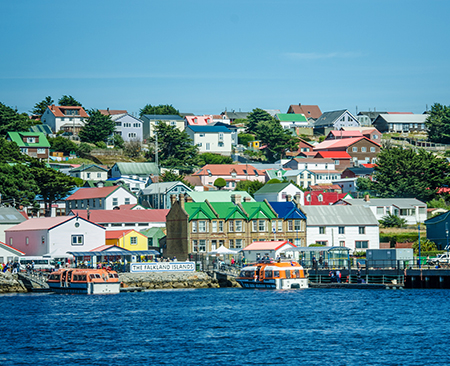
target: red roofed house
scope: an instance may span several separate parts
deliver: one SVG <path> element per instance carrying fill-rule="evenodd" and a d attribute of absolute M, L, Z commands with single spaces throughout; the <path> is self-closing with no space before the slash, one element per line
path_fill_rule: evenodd
<path fill-rule="evenodd" d="M 349 193 L 328 192 L 320 191 L 309 191 L 305 193 L 305 206 L 329 205 L 333 204 L 341 199 L 343 199 L 349 195 Z"/>
<path fill-rule="evenodd" d="M 191 176 L 199 176 L 204 186 L 209 185 L 214 186 L 214 181 L 218 178 L 224 178 L 227 183 L 226 187 L 223 189 L 234 190 L 238 181 L 249 180 L 253 181 L 257 180 L 265 184 L 265 171 L 256 169 L 251 164 L 207 164 Z"/>
<path fill-rule="evenodd" d="M 185 127 L 190 126 L 205 126 L 213 122 L 213 120 L 212 116 L 185 116 Z"/>
<path fill-rule="evenodd" d="M 169 211 L 168 209 L 147 209 L 145 210 L 88 210 L 72 210 L 70 215 L 78 215 L 106 228 L 107 231 L 114 230 L 128 230 L 135 229 L 136 231 L 140 231 L 155 227 L 166 227 L 166 216 Z"/>
<path fill-rule="evenodd" d="M 88 251 L 96 247 L 105 242 L 105 228 L 83 218 L 76 216 L 60 216 L 56 217 L 36 218 L 25 221 L 9 229 L 5 230 L 7 244 L 18 250 L 22 251 L 28 256 L 35 256 L 50 255 L 53 257 L 62 257 L 67 256 L 67 251 Z"/>
<path fill-rule="evenodd" d="M 72 209 L 80 209 L 101 210 L 110 210 L 121 205 L 137 204 L 137 197 L 122 186 L 107 186 L 109 187 L 91 188 L 82 188 L 78 190 L 66 199 L 66 212 L 68 212 Z"/>
<path fill-rule="evenodd" d="M 293 248 L 296 248 L 296 246 L 288 241 L 256 241 L 245 247 L 242 251 L 247 262 L 255 262 L 259 256 L 261 258 L 268 256 L 270 258 L 275 259 L 280 256 L 281 256 L 281 252 L 288 251 Z"/>
<path fill-rule="evenodd" d="M 343 151 L 318 151 L 320 152 L 316 152 L 316 154 L 313 158 L 318 158 L 329 159 L 333 160 L 335 165 L 335 169 L 339 171 L 343 171 L 347 168 L 351 166 L 353 166 L 351 157 L 347 152 Z"/>
<path fill-rule="evenodd" d="M 341 130 L 346 131 L 359 131 L 365 137 L 376 142 L 380 142 L 382 137 L 382 133 L 375 128 L 371 127 L 342 127 Z"/>
<path fill-rule="evenodd" d="M 376 163 L 376 159 L 381 149 L 381 145 L 376 142 L 365 137 L 357 137 L 355 138 L 348 138 L 333 140 L 326 140 L 319 144 L 314 147 L 314 151 L 344 151 L 348 153 L 351 157 L 354 164 Z"/>
<path fill-rule="evenodd" d="M 300 154 L 301 153 L 312 153 L 314 145 L 300 138 L 299 137 L 298 150 L 286 153 L 287 156 L 296 156 Z"/>
<path fill-rule="evenodd" d="M 109 116 L 123 114 L 128 114 L 127 110 L 111 110 L 108 108 L 105 110 L 99 110 L 99 112 L 103 115 L 111 115 Z"/>
<path fill-rule="evenodd" d="M 0 241 L 0 264 L 4 264 L 11 261 L 14 261 L 14 258 L 22 256 L 26 255 L 25 254 L 25 253 L 10 246 Z"/>
<path fill-rule="evenodd" d="M 311 118 L 315 120 L 317 120 L 322 114 L 321 110 L 320 109 L 317 105 L 305 105 L 300 104 L 296 105 L 290 105 L 289 109 L 288 109 L 287 113 L 301 114 L 305 115 L 306 118 Z"/>
<path fill-rule="evenodd" d="M 89 116 L 84 109 L 80 106 L 61 106 L 49 105 L 41 118 L 42 123 L 47 125 L 51 128 L 54 133 L 61 131 L 71 132 L 77 135 L 83 126 L 84 127 L 86 120 Z"/>

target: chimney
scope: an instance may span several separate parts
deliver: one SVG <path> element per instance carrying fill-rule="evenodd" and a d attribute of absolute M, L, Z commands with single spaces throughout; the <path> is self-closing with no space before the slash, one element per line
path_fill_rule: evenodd
<path fill-rule="evenodd" d="M 287 194 L 289 195 L 286 195 L 286 202 L 291 202 L 291 195 Z"/>
<path fill-rule="evenodd" d="M 184 209 L 185 199 L 184 194 L 180 194 L 179 197 L 180 206 Z"/>
<path fill-rule="evenodd" d="M 370 202 L 370 198 L 369 194 L 366 194 L 364 197 L 364 201 L 366 202 Z"/>
<path fill-rule="evenodd" d="M 170 197 L 172 207 L 174 205 L 177 200 L 177 196 L 174 194 L 173 193 Z"/>
<path fill-rule="evenodd" d="M 244 196 L 244 200 L 243 198 L 244 202 L 251 202 L 251 197 L 246 196 L 245 198 Z"/>
<path fill-rule="evenodd" d="M 191 196 L 187 195 L 186 198 L 186 202 L 193 202 L 193 198 Z"/>
<path fill-rule="evenodd" d="M 301 195 L 300 193 L 296 193 L 295 196 L 295 203 L 298 209 L 301 205 Z"/>
<path fill-rule="evenodd" d="M 232 202 L 236 205 L 240 203 L 241 203 L 241 195 L 237 194 L 232 194 L 231 197 Z"/>

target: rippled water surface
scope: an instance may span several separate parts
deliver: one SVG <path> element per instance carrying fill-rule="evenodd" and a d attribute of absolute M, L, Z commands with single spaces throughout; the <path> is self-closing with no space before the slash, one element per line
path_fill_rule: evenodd
<path fill-rule="evenodd" d="M 176 365 L 445 365 L 450 363 L 449 290 L 375 290 L 319 289 L 276 291 L 232 289 L 197 289 L 193 290 L 171 290 L 111 295 L 70 295 L 38 294 L 0 295 L 1 322 L 0 357 L 1 365 Z"/>

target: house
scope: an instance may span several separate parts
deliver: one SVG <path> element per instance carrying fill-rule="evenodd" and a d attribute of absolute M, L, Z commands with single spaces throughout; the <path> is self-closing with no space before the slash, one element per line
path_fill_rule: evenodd
<path fill-rule="evenodd" d="M 86 112 L 83 107 L 79 106 L 61 106 L 49 105 L 41 117 L 42 123 L 48 125 L 54 133 L 61 131 L 67 132 L 71 132 L 73 135 L 77 135 L 81 129 L 85 124 L 89 116 Z"/>
<path fill-rule="evenodd" d="M 187 192 L 187 196 L 191 198 L 193 202 L 203 202 L 207 200 L 210 202 L 230 202 L 234 200 L 236 195 L 240 195 L 241 200 L 247 202 L 257 202 L 249 193 L 245 191 L 240 191 L 216 190 L 214 191 L 197 192 L 193 191 Z"/>
<path fill-rule="evenodd" d="M 429 114 L 405 114 L 398 113 L 394 114 L 380 114 L 373 122 L 372 126 L 382 133 L 389 132 L 397 132 L 401 133 L 403 132 L 407 133 L 412 132 L 424 132 L 427 130 L 425 124 Z"/>
<path fill-rule="evenodd" d="M 356 186 L 357 177 L 352 177 L 354 178 L 343 178 L 337 179 L 332 181 L 332 183 L 340 186 L 343 193 L 354 192 L 358 191 L 357 190 L 357 184 Z"/>
<path fill-rule="evenodd" d="M 280 257 L 282 253 L 296 247 L 295 245 L 290 242 L 286 240 L 280 240 L 276 241 L 256 241 L 252 243 L 243 249 L 242 252 L 247 262 L 251 263 L 257 261 L 257 258 L 270 257 L 268 258 L 275 259 Z"/>
<path fill-rule="evenodd" d="M 424 221 L 426 228 L 426 238 L 436 244 L 438 250 L 448 250 L 449 246 L 449 239 L 450 215 L 450 211 L 445 212 Z"/>
<path fill-rule="evenodd" d="M 270 202 L 282 202 L 298 196 L 302 203 L 304 199 L 304 192 L 293 184 L 289 182 L 282 183 L 266 184 L 253 194 L 254 197 L 257 202 L 262 202 L 266 200 Z"/>
<path fill-rule="evenodd" d="M 312 125 L 308 122 L 307 118 L 302 114 L 285 114 L 279 113 L 275 115 L 275 119 L 279 121 L 284 130 L 288 130 L 295 136 L 302 134 L 307 135 L 313 135 L 313 129 Z"/>
<path fill-rule="evenodd" d="M 285 173 L 289 170 L 281 169 L 267 169 L 266 171 L 265 169 L 266 179 L 266 184 L 269 180 L 273 179 L 277 179 L 281 181 L 285 178 L 284 177 Z"/>
<path fill-rule="evenodd" d="M 203 153 L 207 152 L 230 156 L 232 152 L 232 145 L 231 132 L 226 126 L 195 126 L 191 125 L 186 127 L 186 132 L 198 148 L 200 153 Z"/>
<path fill-rule="evenodd" d="M 360 122 L 361 127 L 371 127 L 374 120 L 381 114 L 386 114 L 389 112 L 383 111 L 384 112 L 370 111 L 362 111 L 358 113 L 357 114 L 356 118 L 357 117 L 359 122 Z"/>
<path fill-rule="evenodd" d="M 283 168 L 288 169 L 293 169 L 300 170 L 298 169 L 320 170 L 335 170 L 335 164 L 334 160 L 325 158 L 294 158 L 283 164 Z"/>
<path fill-rule="evenodd" d="M 344 128 L 339 129 L 341 130 L 331 130 L 325 138 L 325 140 L 333 140 L 347 138 L 361 137 L 363 136 L 361 131 L 357 130 L 344 130 Z"/>
<path fill-rule="evenodd" d="M 105 109 L 107 110 L 99 109 L 99 111 L 102 115 L 109 116 L 107 115 L 111 116 L 125 114 L 129 113 L 126 111 L 128 110 L 110 110 L 109 108 Z"/>
<path fill-rule="evenodd" d="M 243 249 L 252 241 L 269 240 L 274 237 L 272 230 L 272 221 L 277 219 L 277 215 L 267 202 L 241 202 L 239 194 L 235 196 L 233 202 L 190 202 L 190 196 L 185 203 L 185 195 L 180 195 L 178 201 L 176 196 L 172 196 L 172 207 L 167 215 L 167 234 L 165 255 L 170 257 L 175 256 L 180 260 L 186 260 L 191 253 L 205 253 L 216 249 L 223 245 L 230 249 Z M 283 231 L 276 237 L 280 240 L 285 240 L 286 235 Z"/>
<path fill-rule="evenodd" d="M 105 232 L 105 245 L 113 245 L 127 250 L 134 251 L 148 250 L 148 242 L 147 237 L 143 234 L 133 229 L 127 230 L 110 230 Z"/>
<path fill-rule="evenodd" d="M 109 173 L 111 178 L 127 178 L 142 181 L 146 184 L 150 176 L 159 176 L 160 171 L 156 163 L 151 162 L 139 163 L 132 163 L 118 162 L 113 165 Z"/>
<path fill-rule="evenodd" d="M 339 171 L 343 171 L 347 168 L 352 166 L 353 165 L 352 158 L 347 152 L 343 151 L 321 151 L 323 150 L 315 152 L 314 158 L 330 159 L 334 161 L 335 170 Z"/>
<path fill-rule="evenodd" d="M 363 136 L 378 143 L 381 143 L 382 133 L 375 128 L 373 127 L 342 127 L 341 130 L 344 131 L 355 131 L 361 132 L 362 136 Z"/>
<path fill-rule="evenodd" d="M 137 179 L 133 179 L 125 177 L 113 177 L 115 178 L 110 178 L 105 182 L 104 186 L 115 186 L 122 185 L 128 188 L 128 190 L 137 195 L 140 191 L 141 190 L 145 188 L 147 184 L 151 183 L 151 179 L 146 180 L 143 178 L 138 177 Z"/>
<path fill-rule="evenodd" d="M 144 207 L 139 204 L 129 204 L 127 205 L 121 205 L 117 207 L 114 208 L 114 210 L 144 210 L 148 209 Z"/>
<path fill-rule="evenodd" d="M 312 184 L 329 183 L 334 179 L 340 178 L 340 172 L 335 169 L 335 162 L 333 159 L 315 158 L 294 158 L 282 166 L 285 168 L 290 168 L 291 170 L 285 174 L 285 178 L 292 181 L 305 188 Z"/>
<path fill-rule="evenodd" d="M 224 189 L 234 190 L 238 181 L 244 180 L 257 180 L 263 183 L 265 182 L 265 176 L 264 171 L 258 170 L 249 164 L 207 164 L 196 172 L 191 175 L 194 176 L 199 176 L 203 185 L 206 186 L 208 185 L 213 186 L 216 179 L 219 178 L 224 178 L 227 183 L 226 187 Z"/>
<path fill-rule="evenodd" d="M 318 106 L 319 105 L 303 105 L 299 103 L 298 105 L 290 105 L 290 106 L 287 112 L 289 114 L 293 113 L 296 114 L 302 114 L 309 119 L 316 120 L 323 114 Z"/>
<path fill-rule="evenodd" d="M 314 123 L 314 135 L 327 135 L 329 131 L 334 130 L 338 130 L 343 127 L 359 127 L 360 125 L 358 120 L 349 111 L 345 109 L 346 110 L 341 110 L 326 112 L 321 115 Z"/>
<path fill-rule="evenodd" d="M 44 136 L 52 135 L 53 133 L 51 129 L 48 125 L 40 124 L 39 125 L 35 125 L 31 126 L 30 125 L 29 132 L 40 133 L 42 133 L 46 135 Z"/>
<path fill-rule="evenodd" d="M 41 159 L 47 159 L 49 156 L 50 143 L 48 141 L 44 133 L 32 132 L 7 132 L 7 140 L 14 142 L 18 145 L 22 153 L 31 157 Z"/>
<path fill-rule="evenodd" d="M 299 200 L 296 201 L 270 202 L 269 203 L 278 216 L 278 220 L 272 222 L 272 230 L 279 238 L 282 231 L 284 233 L 288 241 L 295 244 L 295 246 L 300 247 L 307 245 L 306 238 L 306 217 L 301 208 L 301 204 Z"/>
<path fill-rule="evenodd" d="M 185 181 L 194 187 L 194 191 L 199 192 L 203 192 L 205 191 L 205 187 L 202 182 L 199 176 L 186 175 L 184 178 Z"/>
<path fill-rule="evenodd" d="M 72 210 L 70 214 L 71 216 L 75 215 L 82 217 L 98 224 L 105 228 L 107 231 L 112 230 L 129 230 L 134 229 L 137 231 L 145 230 L 154 227 L 165 227 L 166 223 L 166 216 L 169 210 L 165 209 L 141 210 L 119 210 L 94 210 L 90 211 L 86 210 Z"/>
<path fill-rule="evenodd" d="M 237 120 L 246 120 L 248 116 L 251 112 L 235 112 L 234 110 L 232 111 L 225 111 L 221 113 L 222 116 L 226 116 L 227 119 L 231 121 L 229 122 L 232 123 L 236 121 Z"/>
<path fill-rule="evenodd" d="M 169 182 L 153 183 L 144 188 L 140 190 L 138 197 L 138 202 L 142 205 L 149 208 L 160 209 L 170 209 L 171 203 L 170 196 L 173 194 L 184 194 L 193 190 L 185 184 L 179 181 L 174 182 Z"/>
<path fill-rule="evenodd" d="M 323 205 L 331 205 L 342 199 L 353 198 L 347 194 L 349 193 L 334 192 L 316 191 L 311 190 L 304 193 L 305 200 L 304 203 L 305 206 L 309 206 L 314 205 L 314 206 Z"/>
<path fill-rule="evenodd" d="M 322 206 L 303 206 L 302 211 L 307 215 L 306 226 L 306 230 L 307 244 L 319 244 L 327 246 L 344 246 L 354 251 L 364 251 L 367 249 L 379 249 L 379 224 L 377 219 L 370 208 L 362 206 L 336 206 L 324 205 Z"/>
<path fill-rule="evenodd" d="M 6 207 L 2 206 L 4 207 L 0 207 L 0 241 L 5 243 L 5 230 L 6 230 L 14 226 L 27 220 L 21 212 L 16 209 L 12 207 Z M 1 260 L 0 263 L 4 263 Z"/>
<path fill-rule="evenodd" d="M 185 123 L 185 128 L 187 128 L 189 126 L 206 126 L 211 123 L 213 122 L 212 116 L 186 116 L 184 117 Z"/>
<path fill-rule="evenodd" d="M 157 250 L 161 250 L 159 249 L 163 246 L 162 243 L 164 237 L 164 240 L 166 235 L 165 232 L 165 228 L 157 227 L 153 227 L 145 230 L 141 230 L 140 232 L 147 237 L 147 244 L 148 250 L 156 249 Z"/>
<path fill-rule="evenodd" d="M 26 254 L 25 253 L 10 246 L 0 241 L 0 264 L 4 264 L 9 262 L 13 262 L 18 257 L 24 256 Z"/>
<path fill-rule="evenodd" d="M 137 199 L 135 195 L 122 186 L 111 186 L 113 187 L 91 188 L 81 188 L 68 197 L 66 199 L 66 212 L 76 209 L 105 210 L 112 210 L 113 208 L 123 204 L 127 205 L 129 204 L 137 204 Z"/>
<path fill-rule="evenodd" d="M 70 176 L 82 179 L 86 181 L 104 181 L 108 179 L 108 172 L 109 170 L 101 166 L 95 164 L 91 164 L 87 165 L 83 164 L 78 167 L 71 169 L 69 172 Z"/>
<path fill-rule="evenodd" d="M 314 144 L 311 143 L 299 138 L 298 149 L 295 151 L 288 152 L 285 154 L 289 157 L 301 156 L 299 155 L 302 153 L 311 153 L 312 157 L 311 155 L 312 158 L 314 154 L 312 153 L 313 151 Z"/>
<path fill-rule="evenodd" d="M 185 127 L 185 119 L 178 115 L 142 115 L 141 119 L 143 123 L 143 139 L 147 139 L 151 137 L 155 137 L 155 130 L 156 124 L 161 123 L 165 123 L 169 125 L 177 128 L 181 131 L 183 131 Z"/>
<path fill-rule="evenodd" d="M 127 113 L 124 114 L 117 114 L 111 115 L 111 119 L 115 124 L 115 132 L 113 133 L 120 135 L 125 142 L 136 141 L 143 142 L 143 121 Z"/>
<path fill-rule="evenodd" d="M 351 156 L 353 164 L 357 165 L 367 163 L 376 163 L 377 157 L 381 149 L 381 145 L 378 143 L 365 137 L 356 137 L 354 138 L 348 138 L 333 140 L 325 140 L 314 147 L 314 151 L 345 151 Z"/>
<path fill-rule="evenodd" d="M 86 188 L 94 188 L 98 187 L 98 188 L 110 186 L 115 186 L 121 184 L 122 182 L 118 180 L 97 180 L 99 181 L 93 180 L 86 180 L 83 186 L 81 187 Z"/>
<path fill-rule="evenodd" d="M 233 146 L 237 146 L 238 144 L 238 138 L 239 128 L 233 125 L 227 124 L 228 123 L 217 121 L 219 122 L 213 122 L 208 125 L 212 126 L 221 127 L 219 126 L 225 127 L 230 131 L 231 135 L 231 142 Z"/>
<path fill-rule="evenodd" d="M 5 231 L 7 244 L 23 252 L 28 256 L 35 256 L 52 255 L 50 256 L 65 255 L 69 251 L 88 251 L 105 242 L 105 228 L 81 217 L 75 216 L 61 216 L 57 217 L 50 217 L 30 219 L 15 226 Z"/>
<path fill-rule="evenodd" d="M 415 198 L 370 198 L 368 194 L 362 199 L 342 199 L 337 202 L 336 205 L 366 206 L 371 209 L 377 220 L 381 220 L 385 216 L 389 214 L 394 215 L 406 220 L 406 225 L 416 225 L 425 222 L 427 219 L 427 204 Z"/>
<path fill-rule="evenodd" d="M 372 181 L 372 175 L 374 171 L 374 168 L 368 168 L 364 166 L 360 166 L 356 167 L 351 167 L 344 170 L 341 175 L 341 178 L 351 179 L 358 178 L 370 178 Z"/>

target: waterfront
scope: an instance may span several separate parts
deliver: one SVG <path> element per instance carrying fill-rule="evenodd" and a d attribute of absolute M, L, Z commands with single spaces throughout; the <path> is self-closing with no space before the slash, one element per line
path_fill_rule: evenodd
<path fill-rule="evenodd" d="M 355 290 L 315 289 L 282 291 L 229 289 L 154 290 L 145 292 L 110 295 L 13 294 L 0 296 L 2 312 L 0 351 L 0 364 L 5 365 L 47 365 L 53 363 L 69 365 L 122 365 L 127 363 L 135 365 L 173 364 L 184 365 L 298 365 L 302 363 L 308 365 L 442 365 L 450 360 L 447 342 L 450 328 L 447 303 L 450 290 Z"/>

